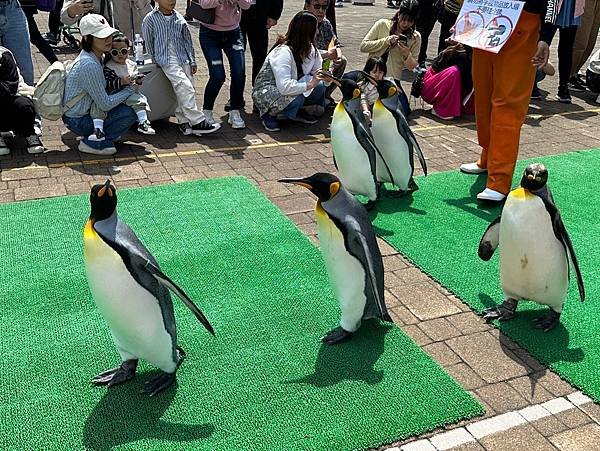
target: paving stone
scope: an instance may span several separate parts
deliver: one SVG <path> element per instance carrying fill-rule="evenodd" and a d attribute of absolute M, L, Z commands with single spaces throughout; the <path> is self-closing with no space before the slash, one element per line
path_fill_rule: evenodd
<path fill-rule="evenodd" d="M 548 437 L 555 434 L 563 431 L 567 429 L 566 425 L 559 420 L 555 416 L 551 415 L 546 417 L 542 418 L 531 423 L 543 436 Z"/>
<path fill-rule="evenodd" d="M 508 381 L 508 384 L 513 388 L 524 398 L 531 404 L 539 404 L 554 398 L 555 397 L 533 378 L 531 376 L 533 375 L 529 375 L 513 379 Z"/>
<path fill-rule="evenodd" d="M 600 450 L 600 426 L 596 424 L 588 424 L 575 429 L 559 433 L 550 437 L 550 441 L 560 450 L 569 451 L 596 451 Z"/>
<path fill-rule="evenodd" d="M 599 405 L 595 403 L 590 403 L 586 404 L 580 406 L 581 410 L 583 411 L 591 417 L 596 423 L 600 423 L 600 405 Z"/>
<path fill-rule="evenodd" d="M 49 177 L 50 175 L 48 168 L 44 167 L 32 167 L 30 168 L 20 168 L 11 170 L 3 171 L 0 174 L 1 180 L 6 181 L 14 181 L 28 179 L 34 179 L 38 178 Z"/>
<path fill-rule="evenodd" d="M 424 321 L 419 324 L 420 329 L 435 342 L 441 341 L 461 335 L 461 332 L 457 329 L 448 321 L 444 318 L 439 318 L 431 320 L 427 321 Z"/>
<path fill-rule="evenodd" d="M 487 385 L 476 390 L 477 394 L 498 413 L 504 413 L 510 411 L 517 410 L 526 406 L 530 403 L 508 384 L 504 382 Z"/>
<path fill-rule="evenodd" d="M 465 444 L 452 448 L 451 451 L 485 451 L 485 447 L 484 449 L 479 443 L 475 442 L 471 442 L 466 444 Z"/>
<path fill-rule="evenodd" d="M 539 404 L 535 404 L 537 405 L 532 405 L 519 410 L 519 412 L 527 421 L 532 422 L 539 420 L 539 419 L 547 417 L 551 415 L 551 413 Z"/>
<path fill-rule="evenodd" d="M 423 283 L 416 285 L 405 285 L 391 290 L 392 292 L 411 313 L 421 320 L 425 320 L 443 317 L 460 312 L 461 311 L 448 302 L 446 297 L 439 292 L 434 286 L 429 283 Z M 407 270 L 394 272 L 398 275 Z"/>
<path fill-rule="evenodd" d="M 473 312 L 465 312 L 450 316 L 446 319 L 465 335 L 477 332 L 486 331 L 491 329 L 490 325 L 486 324 L 484 320 Z"/>
<path fill-rule="evenodd" d="M 546 371 L 539 379 L 539 383 L 543 386 L 555 396 L 565 396 L 570 394 L 576 391 L 572 386 L 563 380 L 558 376 L 554 373 L 550 371 Z"/>
<path fill-rule="evenodd" d="M 567 395 L 567 399 L 576 406 L 580 406 L 587 403 L 592 402 L 592 399 L 581 392 L 578 391 Z"/>
<path fill-rule="evenodd" d="M 564 411 L 555 415 L 558 419 L 570 429 L 573 429 L 589 423 L 593 421 L 590 416 L 583 412 L 578 408 L 574 408 L 569 410 Z"/>
<path fill-rule="evenodd" d="M 479 439 L 480 443 L 484 446 L 487 451 L 501 451 L 516 450 L 539 451 L 555 451 L 556 449 L 550 442 L 530 425 L 521 425 L 502 432 Z"/>
<path fill-rule="evenodd" d="M 449 366 L 461 362 L 460 358 L 443 342 L 438 342 L 436 343 L 432 343 L 423 347 L 423 350 L 435 359 L 440 365 L 445 366 Z"/>
<path fill-rule="evenodd" d="M 463 363 L 459 363 L 445 368 L 448 373 L 459 382 L 462 387 L 468 390 L 473 390 L 480 387 L 484 386 L 486 384 L 484 380 L 471 369 L 467 364 Z"/>
<path fill-rule="evenodd" d="M 482 438 L 492 434 L 498 433 L 522 424 L 527 421 L 517 412 L 508 412 L 503 414 L 475 422 L 467 425 L 466 428 L 475 438 L 481 441 Z"/>
<path fill-rule="evenodd" d="M 448 450 L 461 445 L 471 442 L 475 440 L 473 436 L 465 429 L 461 427 L 436 435 L 430 438 L 431 442 L 437 450 Z"/>
<path fill-rule="evenodd" d="M 402 446 L 400 451 L 436 451 L 435 447 L 427 440 L 420 440 Z"/>
<path fill-rule="evenodd" d="M 541 405 L 552 414 L 557 414 L 564 411 L 574 408 L 574 405 L 566 399 L 562 397 L 560 397 L 547 401 Z"/>
<path fill-rule="evenodd" d="M 66 190 L 64 184 L 59 184 L 57 185 L 43 186 L 39 186 L 20 188 L 16 188 L 14 191 L 14 199 L 17 201 L 43 198 L 59 196 L 66 195 Z"/>
<path fill-rule="evenodd" d="M 412 338 L 412 339 L 417 345 L 422 346 L 426 345 L 432 342 L 430 338 L 425 334 L 421 330 L 417 325 L 405 325 L 407 326 L 402 326 L 402 330 L 408 335 Z"/>
<path fill-rule="evenodd" d="M 517 363 L 510 357 L 506 353 L 501 347 L 498 341 L 489 333 L 484 332 L 451 339 L 446 342 L 470 367 L 486 381 L 490 383 L 498 382 L 525 375 L 527 371 L 523 366 Z"/>

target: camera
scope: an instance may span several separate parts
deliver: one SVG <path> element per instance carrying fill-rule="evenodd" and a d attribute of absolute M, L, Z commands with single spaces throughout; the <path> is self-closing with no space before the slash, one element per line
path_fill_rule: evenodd
<path fill-rule="evenodd" d="M 408 43 L 408 38 L 407 36 L 403 34 L 399 34 L 398 37 L 398 43 L 401 43 L 406 46 Z"/>

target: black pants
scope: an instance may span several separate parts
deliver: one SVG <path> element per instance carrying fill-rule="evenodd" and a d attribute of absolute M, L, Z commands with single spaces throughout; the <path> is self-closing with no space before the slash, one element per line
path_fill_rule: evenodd
<path fill-rule="evenodd" d="M 573 55 L 573 47 L 577 30 L 578 27 L 570 27 L 562 28 L 554 27 L 551 37 L 552 40 L 558 28 L 559 32 L 558 59 L 559 81 L 559 85 L 566 85 L 570 78 Z"/>
<path fill-rule="evenodd" d="M 35 110 L 34 104 L 32 100 L 23 96 L 17 96 L 12 99 L 7 101 L 3 100 L 2 105 L 2 114 L 5 118 L 0 121 L 0 132 L 12 131 L 16 134 L 26 137 L 35 134 L 34 130 Z"/>
<path fill-rule="evenodd" d="M 58 60 L 53 50 L 46 40 L 42 36 L 40 32 L 33 16 L 33 12 L 27 9 L 24 10 L 27 20 L 29 30 L 30 38 L 30 42 L 37 47 L 42 54 L 51 64 Z"/>
<path fill-rule="evenodd" d="M 268 51 L 268 31 L 266 27 L 266 20 L 259 20 L 253 8 L 251 10 L 243 11 L 240 23 L 240 27 L 243 35 L 246 47 L 249 45 L 252 58 L 252 85 L 266 58 Z"/>
<path fill-rule="evenodd" d="M 59 35 L 61 25 L 61 21 L 60 16 L 64 0 L 58 0 L 55 7 L 53 11 L 49 13 L 48 23 L 48 27 L 50 32 L 55 35 Z"/>
<path fill-rule="evenodd" d="M 427 58 L 428 40 L 436 22 L 440 21 L 440 32 L 438 42 L 438 47 L 437 52 L 438 54 L 448 46 L 446 39 L 451 36 L 450 29 L 456 21 L 457 15 L 452 13 L 444 8 L 436 5 L 436 0 L 422 0 L 420 3 L 420 12 L 416 28 L 421 35 L 421 45 L 417 63 L 421 64 L 425 62 Z"/>

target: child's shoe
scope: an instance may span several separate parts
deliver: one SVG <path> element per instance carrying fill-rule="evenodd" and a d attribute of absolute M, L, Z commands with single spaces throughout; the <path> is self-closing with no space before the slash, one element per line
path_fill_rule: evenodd
<path fill-rule="evenodd" d="M 94 141 L 99 142 L 105 140 L 105 135 L 104 131 L 98 128 L 95 128 L 94 133 L 93 133 L 87 137 L 88 141 Z"/>
<path fill-rule="evenodd" d="M 148 120 L 144 120 L 146 121 L 139 122 L 137 129 L 138 132 L 143 134 L 150 135 L 155 135 L 156 131 L 152 128 L 151 124 Z"/>

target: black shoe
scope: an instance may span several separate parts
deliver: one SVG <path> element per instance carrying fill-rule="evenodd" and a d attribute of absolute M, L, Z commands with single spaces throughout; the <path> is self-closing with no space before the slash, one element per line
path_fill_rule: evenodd
<path fill-rule="evenodd" d="M 569 89 L 567 85 L 559 85 L 558 90 L 557 96 L 556 97 L 559 102 L 567 104 L 571 104 L 572 102 L 571 96 L 569 92 Z"/>
<path fill-rule="evenodd" d="M 224 107 L 224 111 L 227 112 L 229 112 L 231 109 L 231 105 L 230 100 L 228 100 Z M 245 100 L 242 101 L 241 109 L 243 110 L 245 106 Z"/>
<path fill-rule="evenodd" d="M 316 124 L 318 121 L 315 117 L 309 114 L 302 110 L 299 110 L 295 118 L 289 118 L 293 121 L 306 124 Z"/>
<path fill-rule="evenodd" d="M 55 34 L 51 32 L 48 32 L 42 35 L 42 36 L 44 40 L 48 42 L 48 44 L 55 46 L 59 44 L 60 38 L 60 33 Z"/>
<path fill-rule="evenodd" d="M 396 9 L 396 7 L 393 1 L 389 0 L 387 2 L 387 8 Z"/>
<path fill-rule="evenodd" d="M 568 88 L 571 90 L 578 92 L 583 92 L 587 90 L 586 84 L 584 83 L 582 79 L 577 76 L 574 76 L 569 80 L 568 84 Z"/>
<path fill-rule="evenodd" d="M 199 123 L 191 126 L 191 133 L 197 135 L 203 135 L 212 133 L 216 131 L 221 128 L 221 124 L 215 123 L 209 125 L 207 121 L 203 121 Z"/>
<path fill-rule="evenodd" d="M 540 100 L 542 99 L 542 95 L 537 85 L 534 85 L 531 95 L 531 100 Z"/>

